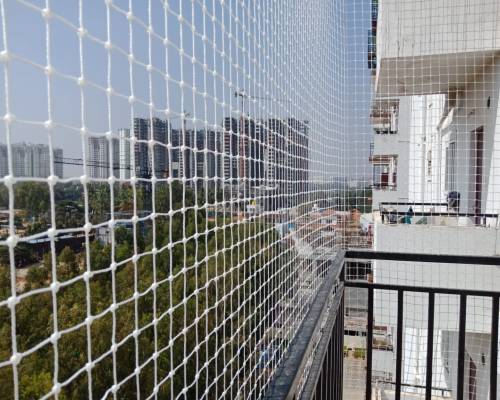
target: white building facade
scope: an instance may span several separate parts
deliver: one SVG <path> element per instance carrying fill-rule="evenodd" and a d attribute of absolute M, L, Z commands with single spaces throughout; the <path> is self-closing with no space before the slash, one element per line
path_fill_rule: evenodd
<path fill-rule="evenodd" d="M 495 1 L 463 0 L 443 0 L 438 6 L 431 0 L 418 1 L 418 7 L 406 0 L 379 0 L 377 35 L 377 66 L 374 84 L 375 96 L 372 117 L 375 138 L 371 158 L 374 170 L 373 208 L 375 212 L 374 250 L 389 252 L 500 256 L 498 214 L 500 210 L 500 37 L 500 5 Z M 490 266 L 375 261 L 374 266 L 374 282 L 403 285 L 483 290 L 496 290 L 500 279 L 500 269 Z M 491 340 L 491 300 L 473 297 L 467 303 L 465 374 L 465 398 L 477 400 L 489 398 L 489 355 Z M 447 395 L 456 398 L 458 331 L 458 297 L 442 296 L 436 299 L 433 386 L 448 390 Z M 414 387 L 406 392 L 418 393 L 418 385 L 425 385 L 425 351 L 427 339 L 427 295 L 407 294 L 405 298 L 405 316 L 403 338 L 403 382 Z M 388 326 L 396 338 L 397 294 L 379 293 L 375 297 L 375 324 Z M 414 211 L 433 211 L 435 216 L 413 216 L 410 223 L 387 224 L 378 217 L 378 209 L 406 211 L 412 202 Z M 380 129 L 380 115 L 387 117 L 393 104 L 397 104 L 397 132 Z M 450 198 L 459 198 L 458 202 L 446 204 Z M 386 365 L 391 372 L 394 365 Z"/>
<path fill-rule="evenodd" d="M 17 177 L 31 177 L 46 178 L 51 175 L 51 162 L 55 163 L 53 173 L 59 177 L 63 177 L 63 150 L 59 148 L 53 148 L 53 161 L 51 161 L 50 152 L 50 146 L 43 144 L 19 143 L 15 143 L 11 145 L 11 151 L 13 174 Z M 9 173 L 8 162 L 8 146 L 2 144 L 0 147 L 0 175 L 4 176 Z"/>

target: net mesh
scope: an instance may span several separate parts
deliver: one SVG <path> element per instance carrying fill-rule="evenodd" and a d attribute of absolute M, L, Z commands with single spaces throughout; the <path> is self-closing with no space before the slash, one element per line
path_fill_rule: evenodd
<path fill-rule="evenodd" d="M 305 0 L 146 0 L 107 0 L 95 2 L 52 0 L 0 0 L 1 125 L 0 132 L 0 384 L 5 398 L 156 398 L 263 398 L 340 248 L 363 248 L 391 252 L 498 256 L 498 197 L 500 63 L 500 3 L 495 0 Z M 426 358 L 429 294 L 406 291 L 403 297 L 403 332 L 397 332 L 398 291 L 374 290 L 373 395 L 390 398 L 394 393 L 397 337 L 402 335 L 402 398 L 425 398 Z M 495 291 L 499 277 L 496 267 L 354 259 L 345 263 L 345 280 L 409 286 Z M 467 296 L 463 398 L 484 400 L 489 394 L 492 303 L 489 297 Z M 432 393 L 436 398 L 457 398 L 459 295 L 435 294 Z M 365 398 L 368 298 L 366 289 L 348 287 L 345 292 L 344 399 Z"/>
<path fill-rule="evenodd" d="M 0 314 L 0 381 L 5 398 L 260 398 L 310 305 L 324 273 L 326 258 L 342 240 L 332 224 L 326 232 L 316 226 L 322 217 L 316 209 L 334 210 L 340 196 L 343 77 L 341 3 L 323 0 L 254 2 L 214 0 L 65 2 L 61 1 L 0 1 L 3 122 L 1 152 L 2 251 Z"/>

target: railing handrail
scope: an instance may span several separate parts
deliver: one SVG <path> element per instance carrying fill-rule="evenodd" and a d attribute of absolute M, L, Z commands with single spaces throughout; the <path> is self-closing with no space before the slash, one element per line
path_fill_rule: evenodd
<path fill-rule="evenodd" d="M 265 399 L 294 399 L 320 397 L 322 393 L 334 393 L 333 399 L 342 399 L 343 387 L 342 383 L 344 350 L 343 346 L 344 330 L 343 315 L 344 295 L 344 286 L 368 289 L 366 337 L 366 379 L 365 394 L 367 399 L 371 399 L 372 391 L 372 360 L 374 347 L 374 294 L 376 290 L 394 291 L 398 294 L 397 319 L 397 337 L 395 345 L 396 359 L 396 368 L 395 381 L 382 382 L 395 386 L 395 399 L 401 399 L 402 388 L 415 386 L 403 382 L 403 346 L 404 296 L 405 292 L 415 292 L 428 294 L 426 376 L 425 385 L 421 385 L 420 389 L 425 389 L 425 399 L 431 399 L 434 391 L 452 391 L 452 389 L 436 387 L 432 385 L 435 308 L 436 294 L 458 295 L 460 299 L 459 310 L 458 348 L 457 399 L 463 399 L 466 322 L 467 299 L 471 296 L 491 297 L 492 301 L 490 363 L 490 398 L 496 400 L 498 335 L 500 291 L 473 290 L 469 289 L 401 285 L 355 280 L 345 280 L 345 260 L 354 259 L 464 264 L 499 265 L 500 256 L 450 255 L 409 253 L 397 253 L 363 250 L 348 250 L 337 253 L 330 270 L 320 288 L 310 309 L 290 346 L 287 354 L 278 368 L 265 395 Z M 317 340 L 313 340 L 319 332 L 322 336 Z M 332 295 L 336 295 L 331 302 L 327 301 Z M 326 318 L 323 314 L 328 310 Z M 328 309 L 328 303 L 333 306 Z"/>
<path fill-rule="evenodd" d="M 346 281 L 345 287 L 367 288 L 368 292 L 367 343 L 366 398 L 371 399 L 372 380 L 373 324 L 374 290 L 380 290 L 397 292 L 398 298 L 397 307 L 396 372 L 395 383 L 395 400 L 401 399 L 402 387 L 407 386 L 402 380 L 403 341 L 404 297 L 405 292 L 428 293 L 427 326 L 427 337 L 425 399 L 430 400 L 435 389 L 432 385 L 433 358 L 435 309 L 435 294 L 458 295 L 460 299 L 459 306 L 458 351 L 458 367 L 456 379 L 457 383 L 457 400 L 464 400 L 466 327 L 467 313 L 467 299 L 472 296 L 490 297 L 492 301 L 490 363 L 490 399 L 497 400 L 497 368 L 499 311 L 500 291 L 492 291 L 403 285 L 372 282 Z M 477 264 L 499 266 L 500 257 L 477 256 L 401 253 L 356 250 L 346 252 L 346 258 L 371 259 L 394 261 L 433 262 L 445 263 L 474 264 L 473 260 L 478 261 Z"/>
<path fill-rule="evenodd" d="M 380 206 L 389 205 L 404 206 L 402 205 L 415 206 L 438 206 L 447 207 L 448 205 L 447 203 L 439 202 L 379 202 L 379 209 L 381 207 Z"/>
<path fill-rule="evenodd" d="M 395 210 L 393 211 L 387 210 L 379 211 L 381 215 L 389 215 L 404 216 L 408 215 L 413 216 L 434 216 L 457 217 L 468 217 L 491 218 L 497 218 L 500 216 L 495 213 L 471 213 L 463 212 L 441 211 L 413 211 L 409 214 L 408 211 L 399 211 Z"/>
<path fill-rule="evenodd" d="M 280 399 L 295 399 L 299 388 L 300 381 L 303 376 L 306 366 L 309 357 L 314 350 L 313 337 L 320 332 L 322 323 L 328 317 L 327 308 L 329 298 L 335 288 L 335 283 L 339 281 L 343 272 L 343 268 L 345 252 L 343 250 L 337 252 L 331 268 L 320 287 L 312 303 L 311 307 L 303 320 L 282 361 L 280 366 L 275 371 L 274 376 L 265 394 L 264 398 L 269 400 Z"/>
<path fill-rule="evenodd" d="M 461 255 L 453 254 L 432 254 L 420 253 L 375 251 L 369 250 L 352 249 L 346 251 L 345 258 L 352 259 L 378 260 L 395 261 L 421 262 L 440 263 L 463 264 L 489 265 L 494 266 L 500 265 L 500 256 Z"/>

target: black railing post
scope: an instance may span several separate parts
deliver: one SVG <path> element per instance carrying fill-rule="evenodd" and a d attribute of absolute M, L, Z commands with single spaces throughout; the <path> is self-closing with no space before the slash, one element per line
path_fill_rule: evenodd
<path fill-rule="evenodd" d="M 465 343 L 466 321 L 467 294 L 461 294 L 460 297 L 459 324 L 458 352 L 458 361 L 457 384 L 457 400 L 464 400 L 464 384 L 465 350 Z"/>
<path fill-rule="evenodd" d="M 344 347 L 344 296 L 341 300 L 337 318 L 334 336 L 336 339 L 336 346 L 334 352 L 334 366 L 335 364 L 334 370 L 336 377 L 335 385 L 334 389 L 334 395 L 331 399 L 337 400 L 341 400 L 343 397 L 343 369 Z"/>
<path fill-rule="evenodd" d="M 432 399 L 432 391 L 453 394 L 457 400 L 469 399 L 464 390 L 469 389 L 465 382 L 466 370 L 466 359 L 467 297 L 474 296 L 492 299 L 490 363 L 490 400 L 497 400 L 498 380 L 498 345 L 499 333 L 500 291 L 472 289 L 463 289 L 446 287 L 418 286 L 372 282 L 351 281 L 346 280 L 345 287 L 364 288 L 368 291 L 366 372 L 366 386 L 365 395 L 367 400 L 371 400 L 373 390 L 372 385 L 373 329 L 375 324 L 374 317 L 374 290 L 394 291 L 398 293 L 396 353 L 396 378 L 385 383 L 395 386 L 395 399 L 401 399 L 401 387 L 411 387 L 425 390 L 425 399 Z M 451 388 L 445 387 L 432 386 L 435 323 L 436 294 L 452 296 L 458 296 L 460 300 L 459 308 L 458 351 L 458 369 L 456 377 L 456 387 Z M 428 313 L 426 362 L 426 385 L 410 385 L 403 382 L 403 366 L 402 362 L 404 346 L 403 334 L 404 314 L 404 292 L 419 293 L 428 293 Z M 401 253 L 359 250 L 348 250 L 346 254 L 347 258 L 396 261 L 445 263 L 450 264 L 472 264 L 498 266 L 500 262 L 500 256 L 475 256 L 409 253 Z"/>
<path fill-rule="evenodd" d="M 343 289 L 342 299 L 341 297 L 338 313 L 337 316 L 337 320 L 335 336 L 338 340 L 336 352 L 335 351 L 336 358 L 334 358 L 335 368 L 336 374 L 338 378 L 337 384 L 334 390 L 334 395 L 333 399 L 343 400 L 343 390 L 344 346 L 344 315 L 345 311 L 344 307 L 345 303 L 345 289 Z M 346 268 L 344 263 L 342 270 L 339 277 L 340 282 L 345 283 Z"/>
<path fill-rule="evenodd" d="M 332 380 L 328 388 L 329 394 L 328 399 L 336 399 L 337 392 L 338 378 L 339 372 L 337 363 L 338 355 L 337 353 L 338 349 L 338 334 L 339 314 L 337 314 L 335 322 L 333 329 L 331 341 L 332 345 L 331 346 L 331 350 L 328 358 L 331 363 L 332 367 L 330 370 L 332 374 L 331 378 Z M 341 311 L 339 309 L 338 313 Z"/>
<path fill-rule="evenodd" d="M 401 400 L 401 382 L 402 368 L 403 332 L 403 313 L 404 291 L 402 290 L 398 290 L 398 300 L 397 323 L 397 338 L 396 361 L 396 387 L 395 400 Z"/>
<path fill-rule="evenodd" d="M 331 367 L 330 371 L 331 370 L 333 374 L 333 381 L 334 383 L 329 386 L 328 391 L 328 399 L 336 399 L 335 395 L 337 388 L 336 388 L 338 372 L 336 362 L 336 351 L 335 344 L 334 340 L 336 339 L 336 333 L 338 332 L 337 328 L 338 320 L 334 325 L 332 337 L 330 340 L 329 350 L 327 354 Z"/>
<path fill-rule="evenodd" d="M 366 400 L 371 400 L 372 388 L 372 358 L 373 336 L 373 298 L 374 294 L 373 287 L 368 287 L 368 298 L 367 335 L 366 370 Z"/>
<path fill-rule="evenodd" d="M 490 365 L 490 400 L 497 400 L 497 368 L 498 346 L 498 339 L 499 317 L 499 297 L 495 295 L 492 299 L 492 319 L 491 342 Z"/>
<path fill-rule="evenodd" d="M 434 327 L 434 316 L 435 296 L 434 292 L 429 292 L 428 301 L 428 320 L 427 343 L 427 349 L 426 372 L 426 377 L 425 400 L 431 400 L 432 394 L 432 384 L 433 362 L 433 349 Z"/>

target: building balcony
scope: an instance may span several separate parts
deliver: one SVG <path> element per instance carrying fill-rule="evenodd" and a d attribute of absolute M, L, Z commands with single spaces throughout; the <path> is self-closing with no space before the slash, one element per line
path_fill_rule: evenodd
<path fill-rule="evenodd" d="M 249 0 L 192 0 L 128 1 L 0 0 L 0 400 L 132 399 L 153 400 L 396 400 L 409 399 L 496 400 L 498 389 L 500 265 L 500 0 Z"/>
<path fill-rule="evenodd" d="M 381 191 L 393 191 L 397 190 L 397 185 L 395 184 L 382 183 L 378 182 L 380 183 L 375 183 L 370 187 L 374 190 Z"/>
<path fill-rule="evenodd" d="M 500 29 L 497 22 L 500 17 L 500 12 L 494 1 L 445 0 L 438 8 L 432 0 L 422 0 L 417 7 L 412 7 L 407 2 L 402 3 L 398 0 L 385 0 L 380 2 L 378 12 L 376 93 L 378 97 L 391 96 L 406 96 L 448 92 L 463 89 L 484 67 L 492 64 L 494 58 L 500 49 Z M 459 31 L 469 33 L 459 37 Z"/>
<path fill-rule="evenodd" d="M 314 299 L 312 306 L 269 386 L 265 399 L 295 398 L 300 399 L 466 399 L 474 393 L 482 398 L 486 395 L 496 399 L 499 308 L 500 291 L 494 290 L 465 289 L 461 287 L 444 287 L 423 282 L 419 284 L 387 283 L 375 276 L 367 281 L 353 279 L 346 271 L 347 260 L 365 260 L 374 263 L 374 271 L 378 262 L 403 263 L 416 271 L 420 265 L 432 265 L 438 263 L 450 267 L 475 264 L 491 271 L 498 262 L 498 256 L 485 257 L 477 256 L 351 250 L 338 253 Z M 348 311 L 350 299 L 348 295 L 350 290 L 365 291 L 364 300 L 360 303 L 358 294 L 356 315 L 351 316 Z M 474 328 L 479 315 L 484 323 L 484 328 L 479 334 Z M 408 320 L 419 321 L 419 326 L 408 325 Z M 454 321 L 444 321 L 445 316 L 453 316 Z M 411 357 L 418 357 L 417 369 Z"/>

